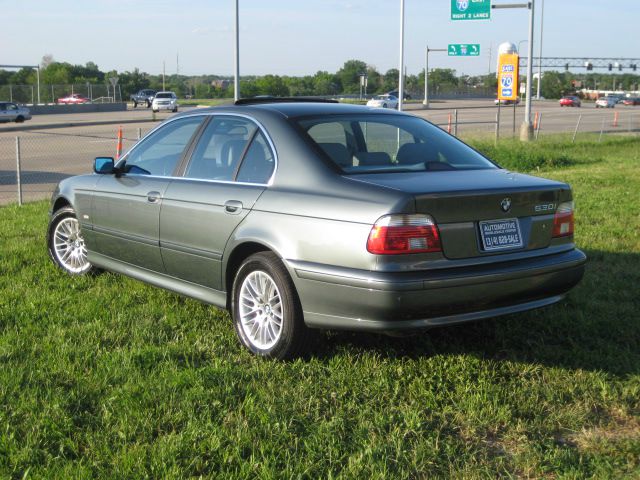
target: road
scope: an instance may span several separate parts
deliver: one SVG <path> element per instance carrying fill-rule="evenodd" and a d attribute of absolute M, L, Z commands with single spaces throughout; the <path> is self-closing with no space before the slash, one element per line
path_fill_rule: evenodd
<path fill-rule="evenodd" d="M 57 115 L 41 115 L 24 124 L 30 129 L 25 131 L 6 131 L 16 124 L 0 124 L 0 205 L 17 201 L 16 170 L 16 137 L 20 137 L 21 169 L 21 180 L 24 201 L 48 198 L 58 182 L 67 176 L 91 172 L 93 158 L 97 156 L 116 156 L 117 130 L 121 123 L 123 130 L 123 151 L 129 148 L 137 141 L 139 133 L 143 135 L 172 113 L 157 113 L 154 122 L 152 112 L 147 109 L 132 109 L 125 112 L 110 112 Z M 539 114 L 541 135 L 552 133 L 573 133 L 580 120 L 579 132 L 598 132 L 602 129 L 606 132 L 640 131 L 640 107 L 618 106 L 614 109 L 596 109 L 593 104 L 584 104 L 582 108 L 561 108 L 556 101 L 533 102 L 532 111 Z M 451 117 L 451 132 L 463 138 L 484 135 L 494 135 L 498 109 L 491 100 L 466 100 L 462 101 L 440 101 L 432 102 L 429 109 L 423 109 L 421 104 L 415 103 L 406 105 L 406 112 L 425 118 L 447 130 Z M 524 116 L 524 106 L 502 106 L 500 110 L 500 137 L 506 138 L 517 135 Z M 617 126 L 614 126 L 614 115 L 618 114 Z M 456 113 L 458 122 L 457 131 L 455 123 Z"/>

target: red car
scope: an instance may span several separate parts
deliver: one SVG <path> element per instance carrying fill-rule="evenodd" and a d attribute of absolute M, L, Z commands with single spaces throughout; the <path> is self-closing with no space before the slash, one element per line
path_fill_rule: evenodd
<path fill-rule="evenodd" d="M 572 107 L 581 107 L 581 102 L 579 98 L 575 96 L 566 96 L 561 98 L 559 102 L 561 107 L 567 106 Z"/>
<path fill-rule="evenodd" d="M 623 99 L 622 103 L 625 105 L 632 105 L 630 106 L 640 105 L 640 98 L 637 98 L 629 97 L 624 99 Z"/>
<path fill-rule="evenodd" d="M 90 101 L 91 100 L 79 94 L 72 94 L 65 97 L 59 98 L 57 101 L 58 104 L 80 104 L 89 103 Z"/>

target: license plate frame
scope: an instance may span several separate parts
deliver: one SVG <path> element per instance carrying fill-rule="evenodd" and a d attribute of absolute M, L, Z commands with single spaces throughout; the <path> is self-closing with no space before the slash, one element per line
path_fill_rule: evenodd
<path fill-rule="evenodd" d="M 522 248 L 524 245 L 518 218 L 480 221 L 479 226 L 483 250 L 489 252 L 501 251 Z"/>

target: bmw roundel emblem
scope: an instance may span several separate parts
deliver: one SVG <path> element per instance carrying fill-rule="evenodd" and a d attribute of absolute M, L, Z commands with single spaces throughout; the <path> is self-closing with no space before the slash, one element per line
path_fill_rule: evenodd
<path fill-rule="evenodd" d="M 503 212 L 507 212 L 510 210 L 511 206 L 511 199 L 507 197 L 508 198 L 504 198 L 501 202 L 500 205 Z"/>
<path fill-rule="evenodd" d="M 457 9 L 462 12 L 466 11 L 468 7 L 469 3 L 468 0 L 457 0 L 456 3 Z"/>

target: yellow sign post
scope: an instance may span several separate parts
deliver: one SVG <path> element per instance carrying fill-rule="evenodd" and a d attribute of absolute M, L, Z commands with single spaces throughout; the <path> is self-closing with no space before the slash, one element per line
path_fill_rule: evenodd
<path fill-rule="evenodd" d="M 501 54 L 499 57 L 498 72 L 498 100 L 516 100 L 518 97 L 519 73 L 519 58 L 518 54 Z"/>

